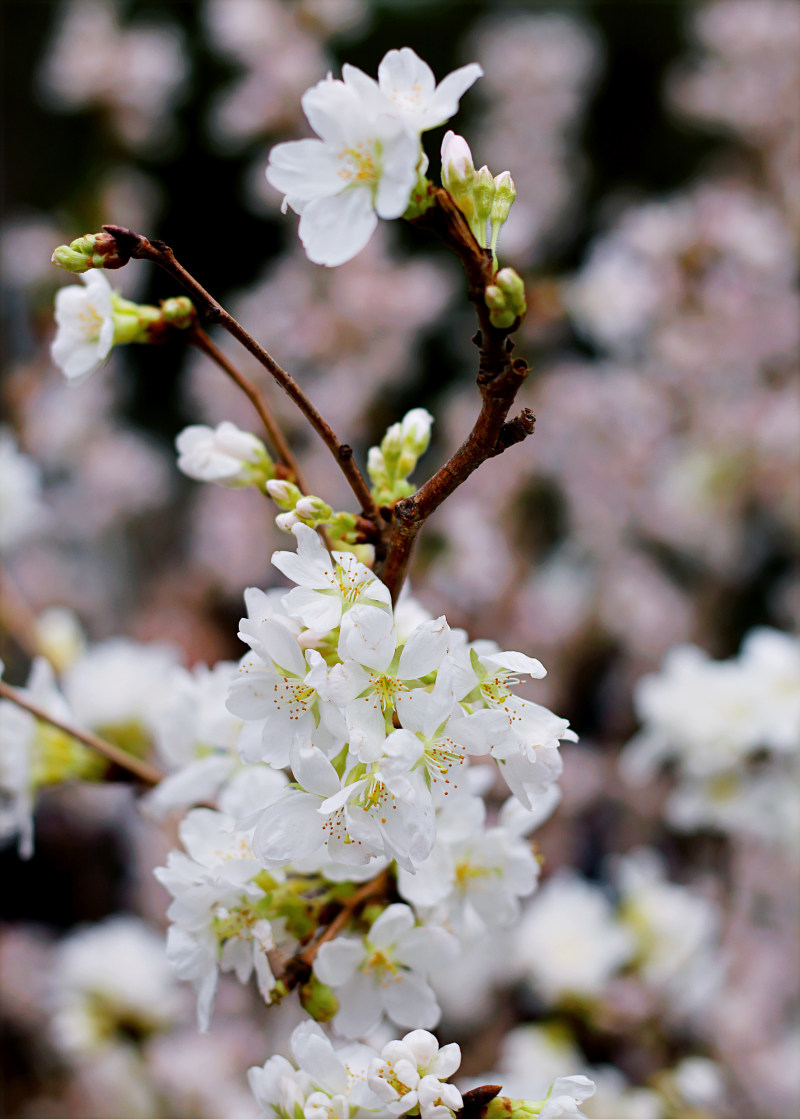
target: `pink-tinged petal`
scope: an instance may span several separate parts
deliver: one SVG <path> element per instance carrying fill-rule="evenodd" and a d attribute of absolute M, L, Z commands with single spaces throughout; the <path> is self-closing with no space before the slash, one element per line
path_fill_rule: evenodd
<path fill-rule="evenodd" d="M 328 197 L 341 189 L 341 180 L 338 175 L 339 163 L 337 156 L 319 140 L 307 139 L 276 144 L 271 150 L 266 173 L 267 181 L 276 189 L 288 197 L 289 204 L 296 210 L 295 200 L 309 201 L 316 198 Z"/>
<path fill-rule="evenodd" d="M 309 203 L 302 213 L 299 228 L 299 235 L 309 259 L 314 263 L 334 267 L 353 258 L 365 247 L 377 225 L 377 217 L 372 207 L 371 193 L 367 186 L 346 189 L 335 197 L 315 200 Z"/>
<path fill-rule="evenodd" d="M 388 668 L 396 649 L 396 633 L 391 612 L 381 608 L 359 605 L 355 605 L 345 614 L 342 621 L 338 650 L 342 660 L 351 660 L 379 672 L 383 672 Z"/>
<path fill-rule="evenodd" d="M 372 925 L 369 934 L 369 939 L 371 943 L 380 948 L 388 947 L 414 928 L 415 920 L 413 913 L 409 907 L 403 904 L 397 903 L 388 907 Z"/>
<path fill-rule="evenodd" d="M 421 623 L 411 634 L 405 644 L 399 660 L 398 673 L 399 678 L 406 680 L 418 679 L 437 669 L 447 653 L 450 639 L 450 630 L 445 617 L 441 617 Z"/>
<path fill-rule="evenodd" d="M 314 965 L 314 972 L 321 981 L 335 987 L 351 983 L 354 977 L 356 970 L 365 958 L 365 948 L 362 940 L 344 936 L 340 936 L 322 945 L 318 951 Z"/>
<path fill-rule="evenodd" d="M 409 46 L 399 49 L 391 50 L 385 55 L 378 68 L 378 81 L 382 92 L 391 99 L 396 93 L 402 95 L 418 91 L 421 96 L 427 97 L 434 91 L 435 79 L 432 69 Z"/>

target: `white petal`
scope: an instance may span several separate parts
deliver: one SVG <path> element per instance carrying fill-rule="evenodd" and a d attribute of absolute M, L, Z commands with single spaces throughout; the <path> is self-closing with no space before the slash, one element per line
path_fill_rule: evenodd
<path fill-rule="evenodd" d="M 351 187 L 334 197 L 314 200 L 303 211 L 299 226 L 299 235 L 308 257 L 312 262 L 332 267 L 342 264 L 356 256 L 367 244 L 377 224 L 377 217 L 372 207 L 371 193 L 368 187 Z"/>

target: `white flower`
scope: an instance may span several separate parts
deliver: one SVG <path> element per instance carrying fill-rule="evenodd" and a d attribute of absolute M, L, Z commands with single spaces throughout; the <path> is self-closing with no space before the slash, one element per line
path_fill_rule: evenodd
<path fill-rule="evenodd" d="M 41 500 L 41 474 L 38 466 L 33 459 L 18 450 L 15 437 L 11 430 L 3 426 L 0 430 L 0 551 L 7 551 L 31 536 L 41 525 L 45 516 L 45 508 Z"/>
<path fill-rule="evenodd" d="M 430 703 L 429 695 L 422 685 L 422 679 L 442 669 L 448 648 L 450 631 L 444 616 L 420 623 L 410 634 L 397 657 L 397 634 L 391 614 L 362 604 L 352 608 L 342 619 L 338 648 L 342 664 L 334 666 L 319 687 L 324 696 L 344 708 L 351 748 L 363 762 L 376 761 L 383 752 L 388 728 L 392 726 L 392 714 L 396 711 L 402 726 L 406 714 L 420 704 L 425 713 Z"/>
<path fill-rule="evenodd" d="M 176 466 L 185 474 L 198 481 L 214 482 L 230 488 L 246 486 L 265 477 L 264 470 L 270 466 L 270 460 L 263 442 L 255 436 L 240 429 L 231 422 L 226 421 L 221 423 L 214 429 L 204 425 L 192 425 L 184 429 L 177 437 L 175 443 L 179 455 Z"/>
<path fill-rule="evenodd" d="M 343 76 L 346 82 L 359 90 L 366 101 L 376 100 L 379 92 L 390 102 L 391 112 L 404 122 L 409 129 L 419 133 L 441 125 L 457 112 L 460 98 L 484 72 L 478 63 L 470 63 L 450 73 L 437 86 L 432 69 L 409 47 L 389 51 L 378 66 L 378 83 L 351 64 L 343 65 Z"/>
<path fill-rule="evenodd" d="M 550 1087 L 544 1106 L 539 1114 L 539 1119 L 559 1119 L 563 1116 L 573 1116 L 579 1119 L 586 1119 L 585 1114 L 579 1110 L 579 1104 L 594 1095 L 596 1088 L 594 1082 L 582 1075 L 576 1075 L 565 1077 L 560 1077 Z"/>
<path fill-rule="evenodd" d="M 178 1016 L 180 1000 L 169 970 L 162 936 L 139 920 L 131 917 L 114 917 L 99 925 L 75 931 L 58 946 L 54 974 L 54 1004 L 53 1031 L 62 1048 L 75 1052 L 94 1050 L 122 1041 L 133 1033 L 145 1037 L 172 1024 Z"/>
<path fill-rule="evenodd" d="M 517 930 L 517 950 L 528 977 L 546 1001 L 555 1003 L 565 996 L 596 997 L 614 973 L 634 955 L 636 946 L 633 936 L 615 917 L 610 903 L 600 889 L 570 872 L 559 872 L 540 888 L 528 907 Z"/>
<path fill-rule="evenodd" d="M 459 936 L 470 940 L 490 929 L 512 925 L 519 916 L 519 899 L 534 891 L 540 870 L 528 843 L 520 835 L 535 823 L 535 818 L 523 822 L 524 810 L 510 827 L 514 808 L 520 808 L 512 797 L 504 807 L 499 826 L 487 828 L 485 824 L 486 804 L 481 798 L 461 796 L 438 815 L 435 847 L 430 857 L 416 867 L 414 875 L 400 868 L 398 875 L 398 889 L 402 897 L 420 909 L 435 912 L 436 920 L 458 932 Z"/>
<path fill-rule="evenodd" d="M 452 1043 L 440 1049 L 436 1037 L 426 1030 L 414 1030 L 399 1041 L 393 1041 L 384 1046 L 380 1058 L 371 1063 L 368 1075 L 369 1086 L 386 1106 L 387 1113 L 392 1116 L 402 1115 L 418 1108 L 422 1119 L 451 1119 L 453 1111 L 460 1109 L 463 1105 L 461 1094 L 454 1086 L 445 1082 L 459 1069 L 461 1057 L 459 1045 Z"/>
<path fill-rule="evenodd" d="M 279 551 L 273 554 L 272 563 L 298 586 L 283 596 L 283 609 L 291 616 L 298 618 L 304 625 L 321 634 L 326 634 L 340 624 L 343 613 L 357 604 L 368 605 L 380 608 L 391 607 L 391 596 L 387 587 L 363 564 L 358 561 L 352 553 L 344 552 L 329 553 L 314 530 L 303 524 L 296 524 L 292 530 L 297 540 L 297 552 Z"/>
<path fill-rule="evenodd" d="M 248 1075 L 250 1085 L 266 1119 L 298 1119 L 301 1115 L 308 1119 L 355 1119 L 380 1110 L 380 1102 L 367 1085 L 367 1068 L 376 1055 L 374 1050 L 362 1044 L 348 1044 L 336 1050 L 316 1022 L 306 1021 L 296 1027 L 291 1038 L 291 1051 L 297 1067 L 281 1056 L 271 1057 L 262 1068 L 250 1068 Z"/>
<path fill-rule="evenodd" d="M 314 965 L 315 975 L 335 989 L 339 1003 L 339 1010 L 334 1019 L 334 1027 L 346 1037 L 363 1036 L 380 1022 L 382 1011 L 400 1026 L 419 1025 L 432 1028 L 439 1021 L 440 1011 L 427 977 L 447 955 L 455 952 L 456 942 L 444 929 L 416 927 L 414 915 L 408 906 L 395 904 L 388 907 L 374 923 L 364 940 L 341 936 L 321 946 Z"/>
<path fill-rule="evenodd" d="M 354 257 L 368 242 L 380 218 L 389 219 L 399 218 L 407 207 L 416 178 L 420 149 L 419 139 L 388 111 L 390 107 L 380 91 L 368 101 L 351 85 L 329 77 L 307 91 L 301 99 L 305 115 L 320 139 L 308 139 L 279 144 L 272 149 L 266 174 L 269 184 L 285 194 L 284 204 L 300 214 L 299 235 L 310 261 L 334 267 Z"/>
<path fill-rule="evenodd" d="M 190 981 L 196 990 L 198 1022 L 201 1031 L 208 1028 L 220 970 L 235 972 L 240 982 L 246 983 L 254 969 L 262 996 L 269 1003 L 274 980 L 266 954 L 274 945 L 271 923 L 259 908 L 265 892 L 252 881 L 261 869 L 250 845 L 250 833 L 238 830 L 233 820 L 222 813 L 206 809 L 195 809 L 186 816 L 179 829 L 181 841 L 188 854 L 177 851 L 170 852 L 166 866 L 155 869 L 155 876 L 174 897 L 167 914 L 172 922 L 167 937 L 167 957 L 179 978 Z"/>
<path fill-rule="evenodd" d="M 56 293 L 55 312 L 57 332 L 51 346 L 51 357 L 70 383 L 76 384 L 87 377 L 105 361 L 112 349 L 114 338 L 114 326 L 112 302 L 112 289 L 103 271 L 92 269 L 80 277 L 86 287 L 71 285 L 62 288 Z"/>

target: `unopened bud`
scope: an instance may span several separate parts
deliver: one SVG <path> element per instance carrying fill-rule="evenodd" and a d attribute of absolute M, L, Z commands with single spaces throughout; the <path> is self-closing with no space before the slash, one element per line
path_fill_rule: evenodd
<path fill-rule="evenodd" d="M 479 233 L 478 239 L 481 245 L 485 247 L 486 234 L 485 223 L 491 216 L 495 192 L 495 181 L 488 167 L 484 165 L 477 173 L 473 193 L 475 204 L 475 220 Z"/>
<path fill-rule="evenodd" d="M 76 239 L 68 245 L 59 246 L 54 252 L 51 259 L 54 264 L 66 270 L 77 274 L 85 272 L 93 268 L 102 268 L 113 269 L 121 267 L 127 263 L 129 257 L 120 254 L 118 245 L 112 234 L 103 231 L 93 234 L 88 234 Z"/>
<path fill-rule="evenodd" d="M 409 411 L 404 417 L 401 423 L 401 428 L 403 443 L 418 459 L 427 449 L 430 441 L 431 426 L 433 422 L 433 416 L 424 408 L 416 408 Z"/>
<path fill-rule="evenodd" d="M 486 286 L 484 296 L 486 305 L 492 311 L 503 311 L 507 309 L 507 304 L 505 294 L 497 285 L 492 284 Z"/>
<path fill-rule="evenodd" d="M 295 506 L 302 496 L 302 493 L 297 486 L 287 481 L 283 480 L 272 479 L 266 482 L 266 491 L 279 507 L 287 511 L 294 510 Z"/>
<path fill-rule="evenodd" d="M 332 515 L 332 508 L 320 498 L 312 495 L 300 497 L 295 506 L 295 512 L 298 517 L 305 521 L 315 521 L 321 523 L 327 520 Z"/>
<path fill-rule="evenodd" d="M 508 307 L 518 317 L 523 315 L 527 308 L 525 293 L 524 281 L 514 269 L 507 267 L 500 270 L 495 277 L 495 283 L 505 296 Z"/>
<path fill-rule="evenodd" d="M 317 1022 L 329 1022 L 339 1010 L 339 1003 L 331 987 L 323 983 L 312 973 L 311 978 L 299 988 L 299 997 L 301 1005 L 306 1012 Z"/>
<path fill-rule="evenodd" d="M 475 177 L 475 170 L 471 152 L 469 146 L 464 138 L 450 130 L 445 135 L 441 146 L 442 169 L 442 182 L 445 187 L 456 200 L 472 187 Z"/>
<path fill-rule="evenodd" d="M 294 526 L 301 522 L 299 518 L 294 511 L 290 511 L 278 515 L 275 519 L 276 526 L 282 531 L 287 533 L 291 533 Z"/>
<path fill-rule="evenodd" d="M 177 329 L 189 329 L 196 323 L 196 314 L 194 306 L 189 298 L 180 296 L 161 301 L 160 307 L 164 322 Z"/>
<path fill-rule="evenodd" d="M 501 225 L 507 220 L 511 207 L 516 197 L 516 188 L 510 173 L 506 170 L 494 178 L 495 192 L 491 214 L 491 222 Z"/>

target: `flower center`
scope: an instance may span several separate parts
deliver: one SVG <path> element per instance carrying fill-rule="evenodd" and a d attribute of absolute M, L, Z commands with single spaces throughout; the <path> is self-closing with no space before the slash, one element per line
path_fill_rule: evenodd
<path fill-rule="evenodd" d="M 360 141 L 354 147 L 343 149 L 339 154 L 340 165 L 337 173 L 339 177 L 345 180 L 348 186 L 373 185 L 377 182 L 380 173 L 378 145 L 374 142 L 370 144 Z"/>
<path fill-rule="evenodd" d="M 103 322 L 102 317 L 91 303 L 86 303 L 84 307 L 78 314 L 80 329 L 86 341 L 92 342 L 96 342 L 99 338 Z"/>

